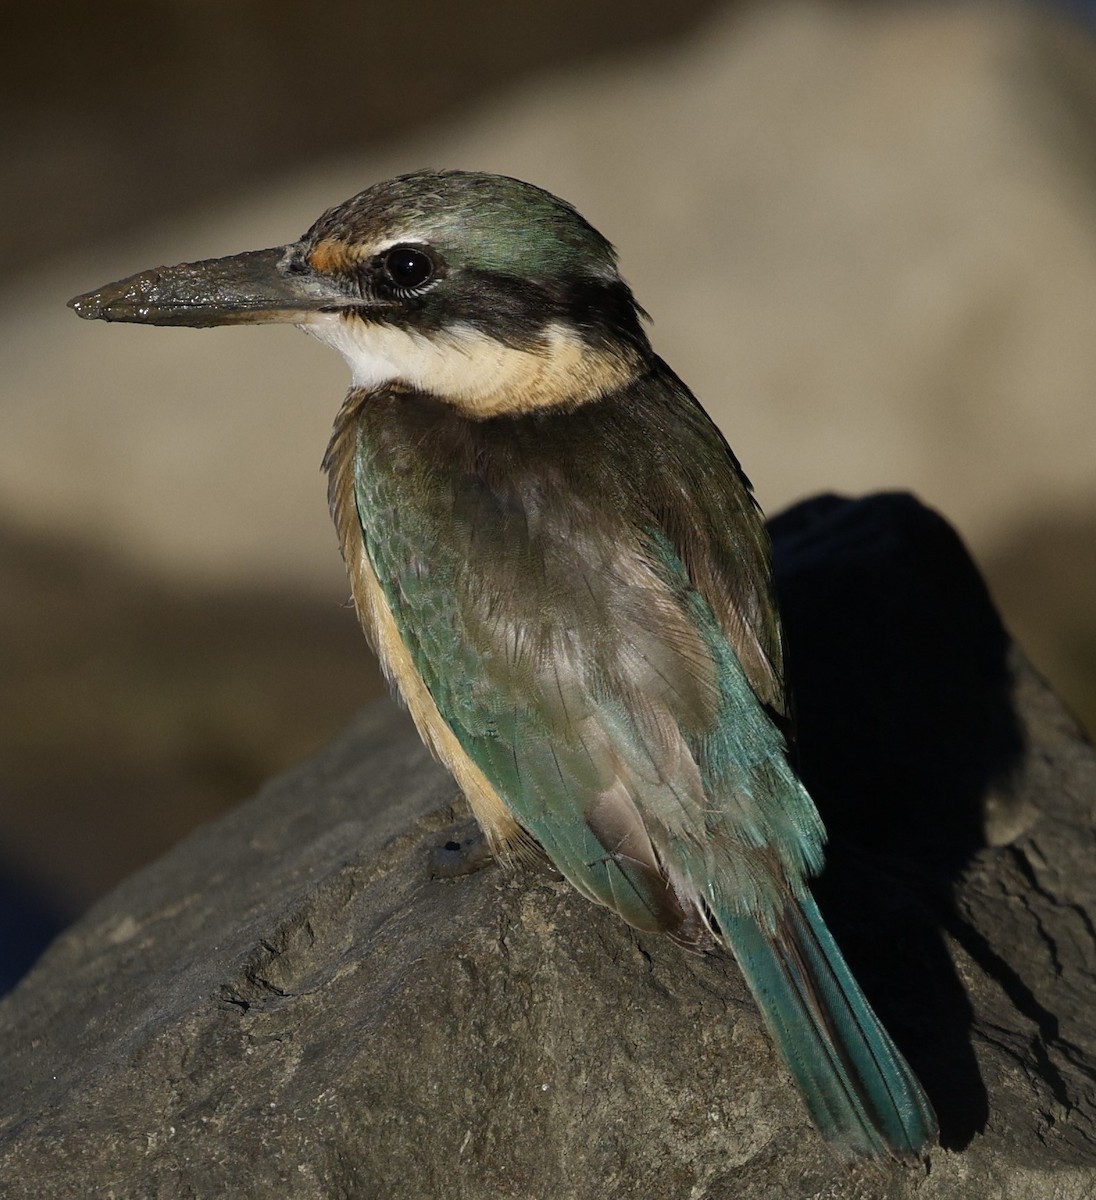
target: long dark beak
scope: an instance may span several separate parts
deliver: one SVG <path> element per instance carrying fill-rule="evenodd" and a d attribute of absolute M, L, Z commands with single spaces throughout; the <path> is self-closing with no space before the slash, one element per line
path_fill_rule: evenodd
<path fill-rule="evenodd" d="M 81 318 L 169 326 L 209 327 L 218 325 L 275 322 L 304 323 L 321 311 L 330 311 L 346 305 L 347 298 L 306 267 L 291 246 L 242 253 L 233 256 L 147 270 L 69 300 L 69 305 Z"/>

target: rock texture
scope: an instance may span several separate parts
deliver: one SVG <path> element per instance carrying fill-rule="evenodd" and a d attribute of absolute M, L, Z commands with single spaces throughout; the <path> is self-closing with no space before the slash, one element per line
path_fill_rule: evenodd
<path fill-rule="evenodd" d="M 0 1181 L 11 1196 L 546 1198 L 959 1197 L 1080 1200 L 1096 1192 L 1096 893 L 1093 818 L 1096 754 L 1004 633 L 975 570 L 949 526 L 907 496 L 853 502 L 823 497 L 773 522 L 800 711 L 802 765 L 832 828 L 831 855 L 818 894 L 857 973 L 938 1106 L 944 1135 L 927 1168 L 845 1171 L 810 1128 L 733 963 L 639 935 L 580 898 L 546 869 L 512 874 L 486 863 L 474 827 L 443 773 L 428 761 L 405 717 L 386 701 L 372 707 L 330 748 L 125 883 L 62 937 L 0 1009 Z"/>

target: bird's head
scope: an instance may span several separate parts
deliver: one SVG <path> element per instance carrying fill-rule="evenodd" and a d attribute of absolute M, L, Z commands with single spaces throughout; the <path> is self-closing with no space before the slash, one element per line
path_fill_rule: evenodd
<path fill-rule="evenodd" d="M 83 318 L 197 327 L 264 322 L 293 323 L 339 350 L 351 366 L 353 387 L 368 390 L 393 384 L 432 394 L 480 417 L 583 402 L 620 387 L 638 372 L 650 352 L 633 296 L 619 275 L 613 248 L 572 206 L 543 190 L 508 177 L 476 173 L 421 171 L 378 184 L 322 215 L 302 238 L 288 246 L 146 271 L 70 301 Z"/>

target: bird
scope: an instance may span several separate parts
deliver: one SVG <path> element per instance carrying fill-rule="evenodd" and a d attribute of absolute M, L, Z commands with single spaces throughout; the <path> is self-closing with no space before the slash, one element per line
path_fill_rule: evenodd
<path fill-rule="evenodd" d="M 81 318 L 192 327 L 278 322 L 291 323 L 342 353 L 352 374 L 324 459 L 330 506 L 362 628 L 429 749 L 450 770 L 500 861 L 543 853 L 578 892 L 644 933 L 662 932 L 693 951 L 731 950 L 818 1131 L 841 1160 L 916 1161 L 937 1137 L 937 1119 L 918 1079 L 876 1016 L 831 935 L 809 888 L 823 864 L 824 825 L 793 764 L 793 729 L 768 535 L 750 484 L 725 438 L 688 388 L 650 346 L 643 311 L 620 273 L 615 248 L 573 206 L 542 188 L 500 174 L 423 169 L 378 183 L 323 214 L 299 240 L 280 247 L 145 271 L 69 301 Z"/>

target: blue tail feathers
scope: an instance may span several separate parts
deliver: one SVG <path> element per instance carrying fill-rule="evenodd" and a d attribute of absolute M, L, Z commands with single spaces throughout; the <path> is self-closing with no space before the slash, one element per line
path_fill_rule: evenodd
<path fill-rule="evenodd" d="M 812 1119 L 837 1154 L 845 1159 L 890 1157 L 909 1160 L 920 1156 L 937 1135 L 936 1116 L 914 1073 L 880 1023 L 852 975 L 811 897 L 791 898 L 771 930 L 750 917 L 719 915 L 720 925 L 803 1096 Z"/>

